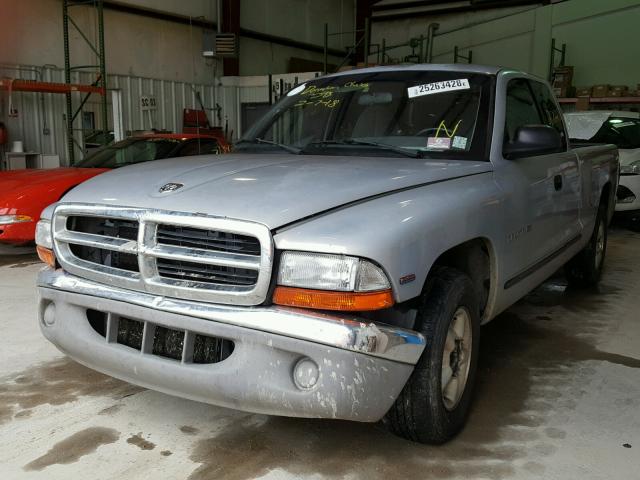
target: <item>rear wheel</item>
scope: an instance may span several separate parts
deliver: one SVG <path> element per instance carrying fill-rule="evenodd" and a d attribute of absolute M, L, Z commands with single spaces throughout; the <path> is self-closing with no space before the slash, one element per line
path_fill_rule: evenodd
<path fill-rule="evenodd" d="M 427 345 L 409 380 L 394 404 L 385 417 L 384 422 L 395 433 L 407 439 L 424 443 L 441 444 L 454 436 L 464 425 L 471 402 L 477 364 L 479 341 L 479 311 L 477 297 L 470 278 L 456 269 L 444 267 L 438 269 L 433 276 L 430 287 L 425 295 L 417 318 L 418 328 L 427 338 Z"/>
<path fill-rule="evenodd" d="M 593 286 L 599 282 L 602 272 L 606 253 L 607 241 L 607 217 L 606 202 L 601 202 L 596 219 L 594 230 L 588 244 L 574 257 L 565 265 L 565 275 L 570 285 L 581 287 Z"/>

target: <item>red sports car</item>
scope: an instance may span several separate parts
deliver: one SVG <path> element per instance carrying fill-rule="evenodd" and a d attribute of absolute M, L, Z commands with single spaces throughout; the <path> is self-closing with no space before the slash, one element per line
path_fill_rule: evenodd
<path fill-rule="evenodd" d="M 0 172 L 0 244 L 23 245 L 34 241 L 36 224 L 43 209 L 50 204 L 56 202 L 70 190 L 79 184 L 95 176 L 114 168 L 137 163 L 168 158 L 204 154 L 221 153 L 229 150 L 229 145 L 218 137 L 199 134 L 152 134 L 129 138 L 96 151 L 73 167 L 42 170 L 31 169 Z"/>

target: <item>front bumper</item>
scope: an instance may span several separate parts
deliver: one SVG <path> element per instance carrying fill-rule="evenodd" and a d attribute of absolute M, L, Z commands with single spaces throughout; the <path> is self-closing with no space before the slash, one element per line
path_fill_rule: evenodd
<path fill-rule="evenodd" d="M 33 242 L 35 238 L 35 230 L 37 222 L 33 221 L 24 222 L 2 225 L 0 225 L 0 244 L 17 245 L 21 245 Z"/>
<path fill-rule="evenodd" d="M 40 324 L 43 334 L 63 352 L 86 366 L 138 385 L 182 397 L 235 409 L 267 414 L 303 417 L 337 418 L 367 422 L 377 421 L 385 414 L 405 384 L 424 348 L 425 338 L 415 332 L 360 321 L 356 318 L 278 307 L 233 307 L 173 299 L 111 287 L 75 277 L 62 271 L 45 268 L 38 275 Z M 88 308 L 114 316 L 133 319 L 150 325 L 230 340 L 236 344 L 232 354 L 220 363 L 199 364 L 169 359 L 153 354 L 143 338 L 141 351 L 119 344 L 113 335 L 101 336 L 90 324 L 87 318 Z M 316 379 L 314 386 L 302 388 L 293 375 L 309 374 Z M 298 365 L 304 365 L 304 372 L 299 371 Z"/>

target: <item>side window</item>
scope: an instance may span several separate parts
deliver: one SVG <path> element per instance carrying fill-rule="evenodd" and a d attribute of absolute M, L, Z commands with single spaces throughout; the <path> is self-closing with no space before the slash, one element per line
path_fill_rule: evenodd
<path fill-rule="evenodd" d="M 563 148 L 566 148 L 566 135 L 562 119 L 562 115 L 558 109 L 552 95 L 547 86 L 539 82 L 532 81 L 531 84 L 534 95 L 542 114 L 544 124 L 555 128 L 561 136 L 563 143 Z"/>
<path fill-rule="evenodd" d="M 205 139 L 197 140 L 197 139 L 188 142 L 179 149 L 176 156 L 190 156 L 195 155 L 214 154 L 219 153 L 219 148 L 218 144 L 216 140 L 209 139 Z"/>
<path fill-rule="evenodd" d="M 517 129 L 522 126 L 529 125 L 539 125 L 543 124 L 541 114 L 537 106 L 530 87 L 527 81 L 523 79 L 516 79 L 509 82 L 507 88 L 505 133 L 504 144 L 514 140 Z"/>

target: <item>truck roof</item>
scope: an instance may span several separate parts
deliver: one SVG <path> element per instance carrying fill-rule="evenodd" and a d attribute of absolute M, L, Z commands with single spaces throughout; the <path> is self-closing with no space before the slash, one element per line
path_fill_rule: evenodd
<path fill-rule="evenodd" d="M 352 70 L 347 70 L 327 76 L 337 76 L 365 73 L 402 71 L 448 71 L 474 73 L 494 75 L 503 70 L 504 67 L 471 64 L 403 64 L 399 65 L 377 66 L 374 67 L 362 68 Z"/>

